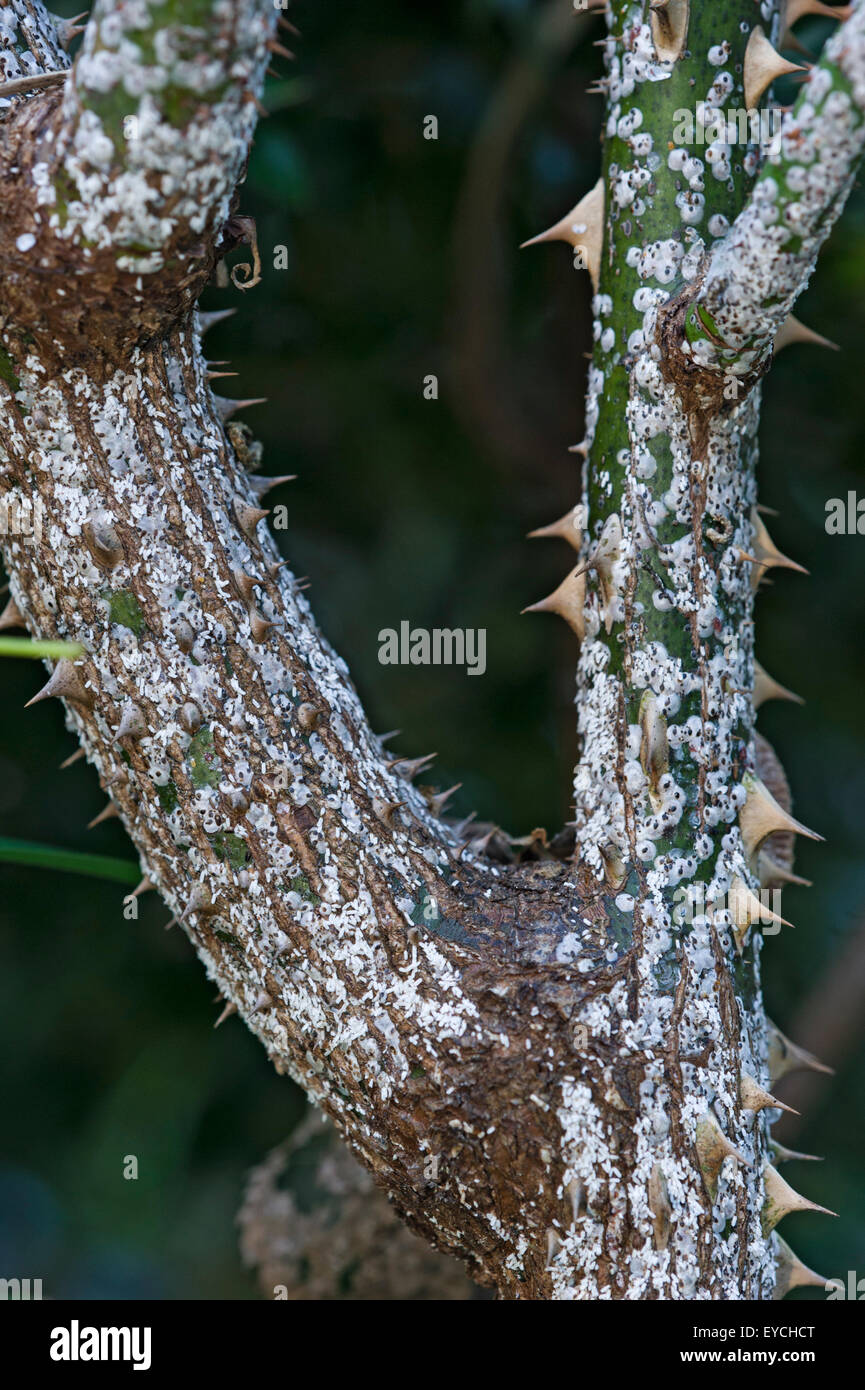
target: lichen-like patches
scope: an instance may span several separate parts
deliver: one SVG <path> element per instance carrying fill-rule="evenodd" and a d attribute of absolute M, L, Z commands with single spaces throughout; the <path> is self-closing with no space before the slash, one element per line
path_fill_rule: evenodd
<path fill-rule="evenodd" d="M 724 371 L 750 349 L 755 356 L 764 355 L 808 277 L 844 201 L 843 194 L 865 146 L 865 14 L 861 9 L 829 39 L 821 64 L 813 69 L 793 110 L 784 117 L 780 130 L 767 145 L 764 168 L 755 186 L 754 197 L 736 219 L 725 239 L 716 246 L 698 301 L 714 323 L 713 342 L 706 335 L 702 359 L 708 367 Z M 726 348 L 716 348 L 718 337 Z"/>
<path fill-rule="evenodd" d="M 742 174 L 723 112 L 741 81 L 736 63 L 748 35 L 716 33 L 695 94 L 697 117 L 713 135 L 696 150 L 674 145 L 646 85 L 658 80 L 651 64 L 643 67 L 643 15 L 636 5 L 617 4 L 611 24 L 619 39 L 607 42 L 609 183 L 614 259 L 605 245 L 599 291 L 594 301 L 596 360 L 604 370 L 602 398 L 590 378 L 591 447 L 588 472 L 586 633 L 579 655 L 577 704 L 581 752 L 575 775 L 577 844 L 581 861 L 603 885 L 613 863 L 621 882 L 610 911 L 635 954 L 636 993 L 610 1021 L 624 1075 L 634 1083 L 624 1102 L 633 1139 L 612 1188 L 601 1186 L 607 1204 L 604 1224 L 592 1221 L 591 1201 L 561 1240 L 551 1264 L 558 1297 L 683 1297 L 742 1297 L 741 1259 L 748 1260 L 749 1296 L 760 1296 L 771 1276 L 772 1253 L 759 1228 L 758 1183 L 727 1165 L 718 1186 L 711 1270 L 705 1264 L 706 1191 L 670 1122 L 670 1080 L 678 1057 L 701 1056 L 701 1064 L 681 1063 L 684 1109 L 676 1118 L 693 1144 L 699 1118 L 713 1104 L 732 1142 L 759 1161 L 766 1133 L 746 1129 L 736 1098 L 740 1040 L 725 1013 L 724 992 L 733 989 L 745 1039 L 762 1027 L 756 957 L 739 965 L 721 902 L 736 874 L 748 875 L 737 820 L 751 748 L 752 597 L 743 553 L 749 546 L 759 391 L 702 422 L 700 432 L 662 370 L 657 318 L 673 293 L 702 274 L 707 241 L 722 239 L 741 205 Z M 618 603 L 609 626 L 591 550 L 614 512 L 621 530 Z M 588 1087 L 575 1075 L 560 1114 L 564 1135 L 589 1133 L 604 1122 Z M 643 1240 L 631 1244 L 626 1268 L 609 1274 L 601 1269 L 623 1192 Z M 610 1135 L 601 1135 L 573 1160 L 582 1182 L 604 1183 Z M 663 1247 L 658 1246 L 649 1190 L 670 1203 L 670 1230 Z M 714 343 L 698 327 L 687 341 L 695 361 L 713 360 Z M 723 364 L 731 377 L 751 369 L 753 357 Z M 748 1220 L 741 1222 L 742 1188 L 748 1193 Z M 637 1085 L 630 1070 L 639 1056 L 642 1079 Z M 651 708 L 652 735 L 647 743 L 645 710 Z M 644 184 L 639 165 L 655 157 Z"/>
<path fill-rule="evenodd" d="M 221 12 L 204 3 L 174 14 L 173 7 L 140 1 L 102 15 L 89 24 L 75 70 L 75 81 L 66 89 L 63 108 L 65 122 L 56 146 L 56 168 L 63 175 L 45 186 L 41 199 L 57 237 L 76 241 L 86 253 L 108 247 L 115 252 L 118 269 L 148 277 L 164 267 L 167 248 L 181 237 L 191 244 L 220 229 L 228 216 L 230 200 L 248 148 L 255 117 L 254 103 L 247 99 L 260 85 L 272 20 L 260 7 L 244 3 L 223 6 Z"/>

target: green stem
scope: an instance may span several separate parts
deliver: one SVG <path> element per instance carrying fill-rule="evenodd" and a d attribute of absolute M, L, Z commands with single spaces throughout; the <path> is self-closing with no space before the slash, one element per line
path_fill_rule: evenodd
<path fill-rule="evenodd" d="M 121 883 L 136 884 L 140 877 L 139 866 L 133 862 L 106 856 L 83 853 L 6 837 L 0 837 L 0 862 L 67 872 Z"/>
<path fill-rule="evenodd" d="M 65 659 L 74 660 L 82 655 L 84 650 L 79 643 L 48 640 L 33 640 L 28 638 L 0 637 L 0 656 L 58 660 Z"/>

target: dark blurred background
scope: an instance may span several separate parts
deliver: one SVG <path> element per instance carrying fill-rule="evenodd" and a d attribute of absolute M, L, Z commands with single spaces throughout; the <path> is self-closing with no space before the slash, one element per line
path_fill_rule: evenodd
<path fill-rule="evenodd" d="M 207 350 L 239 371 L 229 393 L 271 398 L 246 417 L 264 443 L 266 471 L 301 475 L 277 500 L 289 504 L 292 524 L 280 541 L 297 575 L 309 575 L 316 616 L 350 667 L 377 729 L 402 728 L 394 747 L 413 755 L 438 750 L 438 784 L 464 782 L 454 806 L 522 833 L 569 820 L 574 649 L 564 624 L 518 614 L 565 576 L 570 554 L 562 542 L 526 542 L 526 531 L 565 512 L 578 497 L 579 471 L 566 447 L 580 439 L 590 321 L 588 284 L 561 246 L 518 253 L 518 244 L 560 216 L 598 177 L 601 99 L 585 91 L 599 71 L 600 20 L 573 17 L 569 0 L 472 0 L 423 6 L 392 0 L 334 8 L 305 2 L 291 12 L 303 32 L 294 64 L 277 58 L 240 208 L 257 219 L 265 282 L 252 292 L 208 290 L 205 308 L 238 307 L 237 317 L 212 329 Z M 306 1103 L 235 1019 L 214 1033 L 213 986 L 153 895 L 143 898 L 137 923 L 122 919 L 120 885 L 0 864 L 2 1154 L 0 1158 L 0 1275 L 43 1278 L 46 1296 L 173 1298 L 256 1297 L 237 1255 L 234 1222 L 245 1172 L 296 1125 Z M 797 345 L 783 352 L 765 387 L 760 496 L 781 515 L 770 524 L 776 542 L 811 570 L 812 578 L 779 574 L 758 600 L 758 656 L 772 674 L 807 698 L 807 707 L 766 705 L 759 725 L 784 760 L 801 818 L 828 836 L 826 845 L 803 844 L 797 866 L 816 886 L 786 890 L 784 910 L 799 929 L 767 940 L 763 957 L 767 1007 L 782 1029 L 835 1061 L 837 1076 L 778 1088 L 805 1116 L 777 1133 L 795 1148 L 826 1155 L 825 1163 L 789 1165 L 787 1179 L 843 1216 L 839 1222 L 804 1214 L 786 1220 L 783 1233 L 800 1256 L 826 1276 L 865 1275 L 865 1197 L 861 1156 L 865 1091 L 865 866 L 863 862 L 865 537 L 825 534 L 826 500 L 864 490 L 865 408 L 861 361 L 865 327 L 865 199 L 857 187 L 798 313 L 841 346 L 838 353 Z M 0 833 L 132 858 L 119 823 L 83 829 L 105 801 L 87 765 L 56 770 L 73 748 L 57 707 L 21 711 L 40 679 L 31 663 L 4 661 L 0 699 Z M 377 633 L 405 618 L 417 625 L 487 628 L 487 671 L 379 666 Z M 139 1181 L 122 1179 L 127 1154 L 139 1156 Z M 424 377 L 438 376 L 439 399 L 424 399 Z M 798 30 L 817 48 L 829 26 Z M 437 117 L 438 139 L 424 140 L 424 117 Z M 284 247 L 287 269 L 274 269 L 274 247 Z"/>

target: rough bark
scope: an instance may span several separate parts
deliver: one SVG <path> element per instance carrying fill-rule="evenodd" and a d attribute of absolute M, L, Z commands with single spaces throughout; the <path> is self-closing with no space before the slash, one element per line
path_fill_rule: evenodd
<path fill-rule="evenodd" d="M 456 1261 L 439 1253 L 400 1222 L 368 1171 L 356 1163 L 323 1116 L 313 1113 L 250 1174 L 238 1221 L 242 1259 L 255 1270 L 262 1296 L 280 1301 L 461 1301 L 485 1297 Z"/>
<path fill-rule="evenodd" d="M 647 7 L 615 0 L 608 43 L 603 240 L 589 396 L 585 497 L 567 532 L 581 559 L 567 591 L 570 621 L 580 633 L 576 853 L 511 863 L 488 843 L 462 840 L 372 734 L 345 667 L 320 634 L 258 511 L 257 446 L 209 388 L 195 301 L 222 251 L 250 233 L 234 211 L 275 13 L 256 0 L 102 2 L 64 86 L 9 97 L 0 120 L 2 493 L 43 504 L 42 543 L 2 538 L 14 599 L 33 635 L 76 639 L 86 655 L 54 674 L 69 719 L 140 854 L 143 873 L 163 894 L 214 980 L 283 1070 L 324 1110 L 412 1227 L 505 1298 L 770 1298 L 776 1290 L 777 1243 L 762 1222 L 768 1126 L 742 1075 L 767 1085 L 769 1044 L 759 988 L 759 931 L 736 951 L 742 889 L 759 885 L 738 818 L 754 793 L 752 587 L 758 382 L 781 312 L 765 288 L 783 280 L 783 312 L 804 284 L 823 234 L 843 201 L 861 145 L 865 24 L 859 7 L 804 91 L 769 162 L 810 141 L 814 178 L 796 247 L 754 232 L 756 150 L 720 179 L 670 156 L 671 113 L 727 71 L 723 105 L 740 105 L 744 52 L 756 18 L 751 0 L 692 0 L 687 56 L 659 63 Z M 66 60 L 37 0 L 13 0 L 14 27 L 0 36 L 7 77 L 61 68 Z M 682 348 L 693 302 L 720 358 L 701 351 L 696 389 Z M 755 267 L 746 326 L 728 288 L 742 236 Z M 841 130 L 826 105 L 845 83 L 843 159 L 816 134 Z M 701 889 L 695 912 L 682 912 L 684 890 Z M 762 24 L 777 27 L 774 5 L 764 0 Z"/>

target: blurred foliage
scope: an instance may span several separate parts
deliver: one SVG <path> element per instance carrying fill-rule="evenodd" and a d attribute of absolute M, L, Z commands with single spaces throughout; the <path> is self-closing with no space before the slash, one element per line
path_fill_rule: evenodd
<path fill-rule="evenodd" d="M 293 14 L 303 31 L 296 64 L 277 61 L 239 210 L 256 217 L 266 277 L 257 291 L 207 291 L 206 308 L 238 304 L 239 315 L 211 331 L 209 355 L 233 360 L 237 395 L 268 395 L 271 404 L 250 414 L 270 472 L 301 475 L 283 494 L 293 520 L 281 543 L 296 573 L 311 576 L 315 615 L 350 667 L 377 729 L 402 728 L 399 752 L 437 751 L 440 786 L 463 780 L 457 806 L 521 832 L 569 819 L 574 648 L 564 624 L 518 612 L 557 584 L 570 563 L 564 544 L 524 541 L 526 531 L 565 512 L 578 497 L 579 471 L 565 447 L 581 438 L 584 356 L 591 339 L 588 286 L 561 247 L 518 254 L 518 243 L 558 217 L 597 177 L 600 99 L 584 93 L 598 70 L 599 21 L 581 18 L 551 34 L 549 5 L 506 0 L 331 7 L 302 2 Z M 213 1034 L 213 990 L 182 933 L 161 931 L 168 912 L 147 894 L 136 923 L 123 920 L 120 886 L 2 864 L 0 870 L 3 1152 L 0 1170 L 0 1274 L 41 1277 L 52 1296 L 255 1297 L 237 1257 L 233 1223 L 245 1171 L 296 1124 L 305 1102 L 235 1019 Z M 758 655 L 771 673 L 807 698 L 807 709 L 771 704 L 759 718 L 789 772 L 799 815 L 829 838 L 802 848 L 798 866 L 817 886 L 786 891 L 784 909 L 800 929 L 767 940 L 763 960 L 769 1011 L 786 1030 L 828 966 L 865 927 L 863 670 L 865 537 L 825 534 L 825 501 L 865 487 L 865 414 L 860 353 L 865 330 L 865 198 L 857 188 L 800 307 L 801 318 L 840 344 L 839 354 L 798 346 L 785 351 L 765 385 L 760 495 L 782 514 L 770 526 L 779 545 L 809 567 L 811 580 L 782 573 L 758 600 Z M 4 662 L 0 735 L 0 834 L 131 858 L 118 822 L 83 831 L 104 800 L 87 765 L 56 771 L 73 748 L 58 706 L 21 711 L 39 679 L 30 662 Z M 865 1198 L 861 1162 L 865 1077 L 861 1032 L 835 1076 L 822 1084 L 795 1146 L 827 1155 L 825 1164 L 789 1168 L 787 1178 L 844 1216 L 840 1222 L 794 1215 L 783 1232 L 801 1256 L 826 1275 L 865 1274 Z M 419 626 L 486 627 L 489 663 L 483 680 L 456 669 L 379 666 L 378 631 L 406 619 Z M 139 1156 L 139 1181 L 123 1180 L 124 1155 Z M 439 400 L 424 400 L 423 379 L 439 376 Z M 801 36 L 817 48 L 828 27 L 815 23 Z M 438 140 L 423 139 L 424 117 L 438 116 Z M 287 270 L 274 270 L 274 247 L 283 247 Z"/>

